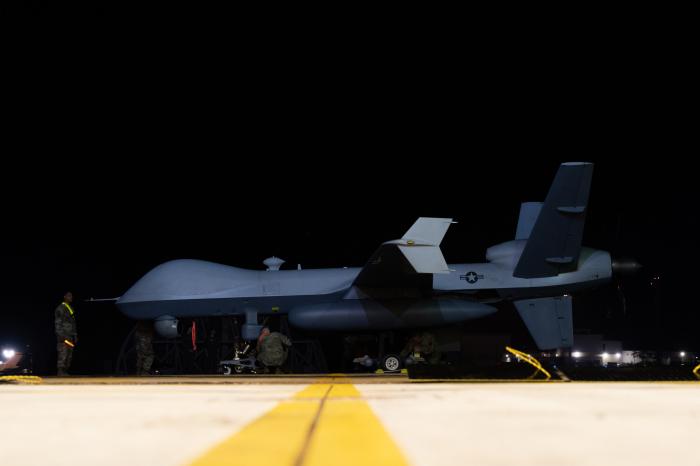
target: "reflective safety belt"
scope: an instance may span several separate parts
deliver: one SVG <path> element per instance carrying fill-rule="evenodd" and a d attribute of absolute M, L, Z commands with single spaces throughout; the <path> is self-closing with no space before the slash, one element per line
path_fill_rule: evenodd
<path fill-rule="evenodd" d="M 64 339 L 64 344 L 68 346 L 69 347 L 74 348 L 75 346 L 75 344 L 69 340 L 68 339 Z"/>
<path fill-rule="evenodd" d="M 191 331 L 192 343 L 193 351 L 195 351 L 197 350 L 196 341 L 196 322 L 194 321 L 193 320 L 192 325 Z"/>
<path fill-rule="evenodd" d="M 69 304 L 65 302 L 61 303 L 69 310 L 71 316 L 74 317 L 74 312 Z"/>

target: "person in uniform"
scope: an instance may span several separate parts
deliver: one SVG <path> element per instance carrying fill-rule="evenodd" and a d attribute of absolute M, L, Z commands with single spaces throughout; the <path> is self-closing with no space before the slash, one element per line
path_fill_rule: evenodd
<path fill-rule="evenodd" d="M 73 300 L 73 296 L 71 292 L 66 292 L 63 297 L 63 301 L 55 310 L 55 332 L 57 339 L 57 374 L 60 376 L 67 376 L 71 365 L 73 350 L 78 341 L 75 313 L 71 306 Z"/>
<path fill-rule="evenodd" d="M 270 332 L 269 328 L 263 327 L 258 338 L 257 347 L 257 361 L 261 363 L 265 369 L 266 373 L 274 368 L 277 373 L 281 372 L 280 366 L 282 366 L 286 360 L 288 355 L 288 349 L 292 344 L 288 337 L 278 332 Z"/>
<path fill-rule="evenodd" d="M 137 358 L 136 363 L 136 374 L 140 376 L 149 375 L 154 358 L 153 342 L 154 334 L 153 324 L 149 321 L 142 320 L 137 322 L 134 335 L 135 345 Z"/>
<path fill-rule="evenodd" d="M 400 355 L 404 361 L 405 365 L 409 365 L 424 362 L 431 364 L 436 364 L 440 361 L 441 353 L 437 347 L 437 343 L 434 335 L 428 332 L 419 333 L 410 338 Z"/>

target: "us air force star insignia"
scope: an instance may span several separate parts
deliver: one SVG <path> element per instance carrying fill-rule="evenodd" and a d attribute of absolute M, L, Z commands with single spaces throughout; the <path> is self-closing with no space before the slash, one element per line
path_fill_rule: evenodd
<path fill-rule="evenodd" d="M 468 283 L 473 284 L 484 277 L 483 275 L 480 275 L 472 271 L 471 271 L 466 274 L 460 276 L 460 279 L 466 280 Z"/>

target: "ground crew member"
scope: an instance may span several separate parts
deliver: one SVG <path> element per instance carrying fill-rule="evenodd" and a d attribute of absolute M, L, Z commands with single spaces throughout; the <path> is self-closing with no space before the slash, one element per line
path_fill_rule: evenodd
<path fill-rule="evenodd" d="M 75 317 L 75 313 L 71 305 L 73 301 L 73 296 L 71 292 L 66 292 L 63 298 L 63 302 L 55 309 L 55 331 L 57 339 L 57 374 L 60 376 L 68 376 L 68 370 L 71 366 L 73 350 L 78 341 L 77 332 L 77 327 Z"/>
<path fill-rule="evenodd" d="M 263 365 L 266 373 L 274 368 L 277 373 L 281 372 L 280 366 L 282 366 L 286 360 L 288 355 L 288 348 L 292 343 L 288 337 L 278 332 L 270 332 L 269 328 L 263 326 L 257 344 L 257 361 Z"/>
<path fill-rule="evenodd" d="M 437 347 L 437 343 L 434 335 L 428 332 L 424 332 L 421 334 L 417 334 L 410 338 L 400 355 L 404 360 L 405 365 L 409 365 L 421 362 L 426 362 L 430 364 L 436 364 L 440 361 L 441 353 Z"/>
<path fill-rule="evenodd" d="M 153 342 L 154 334 L 153 324 L 149 321 L 142 320 L 137 322 L 134 335 L 137 359 L 136 364 L 136 374 L 140 376 L 149 375 L 154 358 Z"/>

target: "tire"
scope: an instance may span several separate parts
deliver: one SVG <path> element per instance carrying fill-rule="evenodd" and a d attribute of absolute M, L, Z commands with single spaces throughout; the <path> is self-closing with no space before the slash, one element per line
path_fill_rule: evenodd
<path fill-rule="evenodd" d="M 231 375 L 231 367 L 228 365 L 224 365 L 223 368 L 223 374 L 226 375 Z"/>
<path fill-rule="evenodd" d="M 381 367 L 384 371 L 391 372 L 398 372 L 401 368 L 401 361 L 399 357 L 395 355 L 389 354 L 382 360 Z"/>

